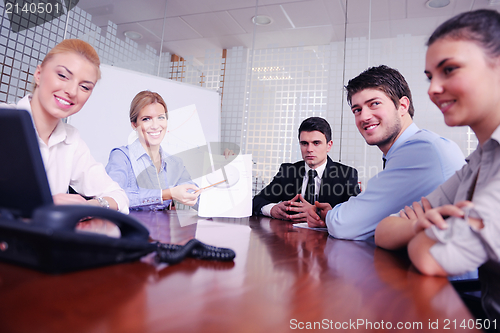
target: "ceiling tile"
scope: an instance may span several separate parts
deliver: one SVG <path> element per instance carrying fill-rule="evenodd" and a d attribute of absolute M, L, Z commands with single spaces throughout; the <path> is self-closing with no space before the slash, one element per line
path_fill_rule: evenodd
<path fill-rule="evenodd" d="M 257 32 L 274 31 L 279 30 L 288 29 L 292 28 L 285 16 L 281 10 L 278 6 L 272 5 L 274 6 L 263 6 L 258 8 L 257 15 L 265 15 L 271 17 L 273 21 L 270 25 L 264 26 L 255 26 L 252 21 L 252 19 L 256 14 L 255 9 L 251 8 L 234 10 L 229 11 L 229 13 L 244 30 L 248 33 L 252 33 L 255 27 Z"/>
<path fill-rule="evenodd" d="M 348 23 L 368 23 L 371 15 L 371 22 L 378 21 L 383 21 L 389 19 L 391 10 L 390 9 L 389 0 L 349 0 L 347 8 L 348 12 Z"/>
<path fill-rule="evenodd" d="M 165 0 L 144 0 L 140 1 L 130 0 L 116 0 L 110 2 L 110 8 L 112 8 L 112 12 L 105 15 L 109 20 L 116 24 L 127 23 L 163 18 L 165 11 Z M 91 7 L 86 7 L 85 4 L 86 0 L 79 2 L 78 6 L 82 9 L 92 11 Z M 99 6 L 103 6 L 106 2 L 102 2 Z"/>
<path fill-rule="evenodd" d="M 298 2 L 281 5 L 293 23 L 295 27 L 300 27 L 319 26 L 333 23 L 330 20 L 327 10 L 324 4 L 323 0 L 313 0 L 315 1 Z"/>
<path fill-rule="evenodd" d="M 390 22 L 391 26 L 391 31 L 389 37 L 395 37 L 402 34 L 409 34 L 413 36 L 430 36 L 434 30 L 440 23 L 449 17 L 424 17 L 422 18 L 412 18 L 400 20 L 394 20 Z"/>
<path fill-rule="evenodd" d="M 330 20 L 334 25 L 341 24 L 345 24 L 345 0 L 344 1 L 340 0 L 325 0 L 323 1 L 330 18 Z"/>
<path fill-rule="evenodd" d="M 202 36 L 205 37 L 211 37 L 223 35 L 237 34 L 246 32 L 234 19 L 228 12 L 224 11 L 223 12 L 209 13 L 192 15 L 184 16 L 181 18 Z"/>
<path fill-rule="evenodd" d="M 388 3 L 389 18 L 390 20 L 403 19 L 407 17 L 407 9 L 406 2 L 408 1 L 396 0 L 389 0 Z"/>
<path fill-rule="evenodd" d="M 143 35 L 142 39 L 135 42 L 142 44 L 150 43 L 154 41 L 161 41 L 161 35 L 157 36 L 158 31 L 148 29 L 142 25 L 137 23 L 126 23 L 124 24 L 117 25 L 117 37 L 121 39 L 125 40 L 124 32 L 129 31 L 134 31 L 139 33 Z"/>
<path fill-rule="evenodd" d="M 211 10 L 210 1 L 190 0 L 162 0 L 167 2 L 167 6 L 166 17 L 174 17 L 179 16 L 196 14 L 210 12 Z"/>
<path fill-rule="evenodd" d="M 165 20 L 164 41 L 182 40 L 186 39 L 186 40 L 199 38 L 203 37 L 199 34 L 184 21 L 178 17 L 173 18 L 168 18 Z M 151 31 L 155 31 L 157 35 L 161 38 L 162 35 L 163 19 L 158 19 L 160 20 L 155 20 L 140 22 L 140 25 L 147 29 Z"/>
<path fill-rule="evenodd" d="M 451 17 L 453 14 L 453 7 L 454 7 L 453 3 L 445 7 L 436 9 L 427 7 L 426 4 L 427 0 L 423 1 L 407 1 L 407 8 L 408 18 L 428 17 L 441 16 L 447 16 Z M 464 1 L 470 1 L 466 0 Z"/>

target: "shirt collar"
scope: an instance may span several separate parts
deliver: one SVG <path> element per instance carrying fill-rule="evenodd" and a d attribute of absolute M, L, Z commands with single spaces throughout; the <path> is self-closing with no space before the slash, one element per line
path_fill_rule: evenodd
<path fill-rule="evenodd" d="M 500 144 L 500 126 L 498 126 L 492 134 L 490 139 L 487 142 L 490 140 L 493 140 L 497 142 L 497 144 Z"/>
<path fill-rule="evenodd" d="M 399 137 L 393 144 L 386 155 L 382 156 L 387 159 L 387 158 L 391 153 L 393 151 L 400 145 L 402 144 L 412 136 L 420 130 L 416 124 L 412 122 Z"/>
<path fill-rule="evenodd" d="M 65 126 L 62 120 L 59 120 L 58 124 L 50 136 L 48 144 L 49 148 L 50 147 L 57 144 L 61 142 L 65 142 L 67 144 L 71 144 L 75 142 L 69 137 Z M 29 94 L 23 98 L 17 103 L 17 107 L 28 111 L 33 121 L 33 119 L 31 105 L 32 94 Z M 34 123 L 33 124 L 38 137 L 38 132 Z"/>
<path fill-rule="evenodd" d="M 319 178 L 322 178 L 322 176 L 326 167 L 328 160 L 328 156 L 327 158 L 323 164 L 319 166 L 315 169 L 317 172 Z M 309 170 L 311 170 L 311 168 L 305 162 L 305 174 L 307 175 Z"/>
<path fill-rule="evenodd" d="M 488 151 L 496 149 L 500 143 L 500 126 L 498 126 L 492 134 L 490 138 L 482 145 L 478 145 L 477 149 L 472 152 L 466 159 L 466 160 L 471 168 L 474 169 L 478 168 L 481 161 L 481 156 L 483 153 L 483 151 Z"/>
<path fill-rule="evenodd" d="M 145 155 L 149 156 L 143 147 L 139 139 L 136 139 L 133 143 L 129 145 L 129 153 L 133 160 L 138 160 Z"/>
<path fill-rule="evenodd" d="M 133 143 L 129 145 L 129 152 L 132 159 L 136 161 L 142 158 L 147 158 L 151 160 L 149 156 L 144 148 L 141 143 L 139 139 L 136 139 Z M 166 162 L 167 156 L 169 155 L 164 153 L 162 148 L 160 145 L 160 154 L 162 157 L 161 162 L 163 167 Z"/>
<path fill-rule="evenodd" d="M 52 133 L 49 139 L 49 143 L 48 145 L 49 147 L 57 144 L 61 142 L 66 142 L 64 143 L 69 144 L 73 143 L 73 140 L 69 137 L 65 126 L 62 120 L 59 120 L 59 121 L 56 127 Z"/>

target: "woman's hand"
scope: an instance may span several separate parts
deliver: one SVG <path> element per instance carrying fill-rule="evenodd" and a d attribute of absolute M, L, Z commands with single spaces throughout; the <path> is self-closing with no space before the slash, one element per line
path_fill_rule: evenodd
<path fill-rule="evenodd" d="M 195 205 L 199 196 L 201 192 L 197 186 L 193 184 L 184 184 L 165 190 L 170 192 L 171 198 L 185 205 L 191 206 Z"/>
<path fill-rule="evenodd" d="M 87 204 L 87 200 L 80 195 L 78 194 L 74 194 L 58 193 L 60 194 L 53 195 L 53 201 L 55 205 L 83 205 Z"/>
<path fill-rule="evenodd" d="M 79 231 L 101 234 L 111 237 L 120 238 L 121 233 L 119 228 L 113 223 L 107 220 L 98 218 L 92 218 L 84 221 L 81 221 L 77 224 L 75 229 Z"/>
<path fill-rule="evenodd" d="M 223 153 L 223 155 L 224 155 L 227 160 L 229 156 L 234 155 L 235 155 L 234 151 L 227 148 L 226 148 Z"/>
<path fill-rule="evenodd" d="M 450 205 L 452 204 L 432 208 L 428 200 L 422 197 L 422 206 L 414 204 L 414 210 L 417 217 L 417 221 L 413 226 L 415 234 L 434 225 L 440 229 L 444 229 L 448 228 L 448 224 L 446 223 L 445 219 L 449 217 L 464 217 L 464 211 L 461 209 L 472 204 L 470 201 L 461 201 L 454 205 Z"/>
<path fill-rule="evenodd" d="M 87 200 L 78 194 L 72 194 L 60 193 L 53 196 L 53 201 L 55 205 L 89 205 L 101 207 L 100 203 L 95 199 Z M 108 202 L 110 209 L 114 210 L 118 210 L 118 205 L 114 199 L 110 197 L 104 197 Z"/>

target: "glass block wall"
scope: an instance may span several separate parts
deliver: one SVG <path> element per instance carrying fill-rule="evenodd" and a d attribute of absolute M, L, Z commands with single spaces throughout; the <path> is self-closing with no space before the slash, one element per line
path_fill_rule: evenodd
<path fill-rule="evenodd" d="M 0 2 L 0 71 L 1 75 L 0 82 L 0 102 L 14 103 L 31 91 L 32 76 L 36 67 L 43 59 L 47 52 L 65 38 L 79 38 L 88 42 L 93 45 L 99 55 L 102 63 L 126 68 L 150 74 L 156 74 L 158 66 L 158 52 L 149 46 L 144 50 L 139 49 L 137 43 L 127 38 L 121 39 L 116 37 L 116 24 L 109 22 L 106 31 L 101 31 L 101 28 L 91 23 L 91 15 L 75 6 L 69 13 L 68 25 L 65 31 L 67 15 L 63 15 L 40 25 L 16 32 L 11 29 L 11 23 L 5 9 L 4 2 Z"/>
<path fill-rule="evenodd" d="M 301 122 L 307 117 L 316 116 L 327 118 L 327 109 L 328 85 L 330 77 L 325 59 L 325 51 L 330 50 L 328 45 L 315 48 L 306 47 L 288 48 L 272 48 L 254 51 L 248 90 L 248 105 L 245 109 L 243 126 L 247 133 L 242 136 L 242 147 L 247 153 L 251 152 L 255 163 L 254 168 L 254 175 L 261 178 L 267 183 L 276 172 L 280 163 L 300 160 L 301 156 L 298 144 L 297 130 Z"/>

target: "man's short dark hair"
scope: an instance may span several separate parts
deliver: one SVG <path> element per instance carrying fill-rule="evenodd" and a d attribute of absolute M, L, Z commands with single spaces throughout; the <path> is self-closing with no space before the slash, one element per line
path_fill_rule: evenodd
<path fill-rule="evenodd" d="M 352 96 L 357 93 L 366 89 L 376 89 L 385 93 L 393 102 L 397 109 L 400 105 L 400 99 L 405 95 L 409 100 L 410 104 L 408 110 L 409 115 L 413 118 L 414 112 L 414 108 L 410 89 L 405 79 L 399 71 L 384 65 L 376 67 L 372 67 L 366 70 L 353 79 L 349 80 L 348 84 L 345 88 L 347 92 L 347 100 L 350 106 L 352 106 Z"/>
<path fill-rule="evenodd" d="M 301 124 L 298 131 L 298 133 L 299 141 L 301 132 L 305 131 L 307 132 L 318 131 L 324 134 L 326 138 L 327 143 L 331 141 L 332 134 L 331 133 L 331 128 L 328 122 L 324 119 L 320 117 L 312 117 L 305 119 Z"/>

